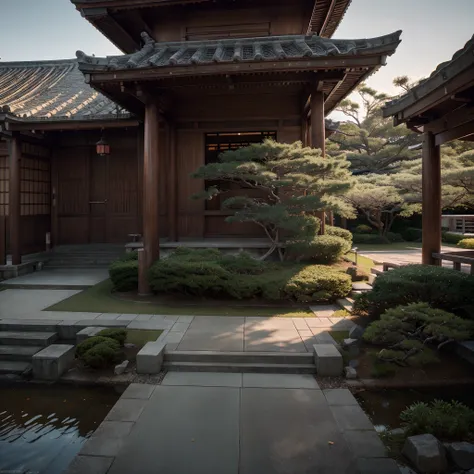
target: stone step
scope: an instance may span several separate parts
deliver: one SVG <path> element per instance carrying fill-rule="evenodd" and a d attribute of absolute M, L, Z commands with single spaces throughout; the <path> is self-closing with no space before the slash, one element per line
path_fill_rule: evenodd
<path fill-rule="evenodd" d="M 0 374 L 8 374 L 25 375 L 32 371 L 32 366 L 30 363 L 22 361 L 16 361 L 0 360 Z"/>
<path fill-rule="evenodd" d="M 383 271 L 383 267 L 381 266 L 379 267 L 372 267 L 371 269 L 371 273 L 375 275 L 380 275 L 384 273 Z"/>
<path fill-rule="evenodd" d="M 277 373 L 300 374 L 313 374 L 317 372 L 314 364 L 276 364 L 254 363 L 220 363 L 174 362 L 165 362 L 162 368 L 172 371 L 199 372 L 217 372 L 240 373 Z"/>
<path fill-rule="evenodd" d="M 171 351 L 165 353 L 164 358 L 165 362 L 214 363 L 241 364 L 281 364 L 285 365 L 294 364 L 310 364 L 314 361 L 311 353 L 283 353 L 261 352 L 227 352 L 205 351 Z"/>
<path fill-rule="evenodd" d="M 40 346 L 45 347 L 53 343 L 57 338 L 57 333 L 53 332 L 34 332 L 24 331 L 20 332 L 10 331 L 0 331 L 0 345 L 19 345 Z"/>
<path fill-rule="evenodd" d="M 338 299 L 336 302 L 341 308 L 349 312 L 352 312 L 354 299 L 350 298 L 346 298 L 342 299 Z"/>
<path fill-rule="evenodd" d="M 57 332 L 57 325 L 63 321 L 61 320 L 34 320 L 36 319 L 28 320 L 13 320 L 4 319 L 0 321 L 0 331 L 9 331 L 20 332 L 25 331 L 48 332 Z"/>
<path fill-rule="evenodd" d="M 8 345 L 0 345 L 0 360 L 17 361 L 31 361 L 33 355 L 40 351 L 45 347 L 41 346 L 30 346 Z"/>

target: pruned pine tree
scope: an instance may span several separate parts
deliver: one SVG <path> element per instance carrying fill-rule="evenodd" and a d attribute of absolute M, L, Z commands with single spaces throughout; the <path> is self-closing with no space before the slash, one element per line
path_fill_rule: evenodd
<path fill-rule="evenodd" d="M 323 158 L 321 154 L 321 150 L 303 146 L 301 142 L 286 144 L 267 139 L 263 143 L 225 152 L 220 155 L 218 162 L 208 164 L 199 168 L 193 175 L 197 179 L 237 183 L 242 187 L 242 194 L 224 199 L 221 207 L 234 213 L 225 220 L 229 222 L 252 222 L 261 227 L 271 242 L 271 247 L 262 259 L 266 258 L 277 249 L 281 260 L 284 258 L 284 243 L 291 240 L 312 240 L 318 233 L 320 222 L 313 214 L 319 211 L 330 210 L 344 217 L 353 217 L 352 207 L 341 196 L 351 188 L 352 181 L 348 162 L 343 154 Z M 210 186 L 193 198 L 214 199 L 217 195 L 226 193 L 224 187 Z M 261 191 L 262 197 L 252 197 L 245 193 L 245 189 Z"/>

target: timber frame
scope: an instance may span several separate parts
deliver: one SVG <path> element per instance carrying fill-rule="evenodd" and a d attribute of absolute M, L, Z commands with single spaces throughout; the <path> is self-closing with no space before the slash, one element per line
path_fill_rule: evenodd
<path fill-rule="evenodd" d="M 439 255 L 441 247 L 441 176 L 440 146 L 449 141 L 456 139 L 474 141 L 474 35 L 464 47 L 455 53 L 450 61 L 440 64 L 431 75 L 402 96 L 386 104 L 383 112 L 385 117 L 393 116 L 395 125 L 405 123 L 407 127 L 423 135 L 423 155 L 422 164 L 423 196 L 422 200 L 423 236 L 422 263 L 427 264 L 437 264 L 441 262 L 433 255 Z"/>

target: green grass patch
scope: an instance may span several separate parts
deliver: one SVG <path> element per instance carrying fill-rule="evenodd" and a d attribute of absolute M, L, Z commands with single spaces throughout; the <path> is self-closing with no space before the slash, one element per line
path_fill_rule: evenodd
<path fill-rule="evenodd" d="M 112 292 L 113 285 L 109 279 L 98 284 L 49 307 L 45 310 L 52 311 L 89 312 L 106 313 L 133 314 L 189 315 L 230 316 L 259 316 L 282 317 L 314 317 L 314 313 L 304 307 L 298 308 L 293 307 L 261 306 L 241 306 L 237 305 L 233 306 L 226 302 L 219 305 L 206 305 L 206 301 L 193 305 L 169 305 L 158 303 L 146 303 L 137 301 L 118 299 Z"/>
<path fill-rule="evenodd" d="M 330 331 L 329 333 L 332 337 L 338 344 L 342 344 L 343 340 L 349 338 L 349 331 Z"/>
<path fill-rule="evenodd" d="M 134 344 L 138 347 L 143 347 L 147 342 L 156 341 L 163 331 L 161 330 L 148 330 L 132 329 L 128 329 L 127 332 L 126 343 L 130 343 Z"/>
<path fill-rule="evenodd" d="M 367 257 L 366 257 L 359 254 L 357 256 L 357 265 L 365 272 L 370 274 L 371 272 L 371 268 L 375 267 L 376 266 L 373 260 Z M 355 253 L 351 251 L 346 256 L 350 261 L 355 262 Z"/>

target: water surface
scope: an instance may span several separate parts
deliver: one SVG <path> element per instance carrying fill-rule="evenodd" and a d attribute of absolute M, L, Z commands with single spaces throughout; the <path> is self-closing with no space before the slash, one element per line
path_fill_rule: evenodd
<path fill-rule="evenodd" d="M 97 428 L 120 396 L 113 388 L 94 387 L 90 388 L 56 385 L 47 386 L 41 385 L 16 385 L 0 386 L 0 472 L 9 472 L 35 474 L 59 474 L 66 468 L 81 448 L 84 442 Z"/>

